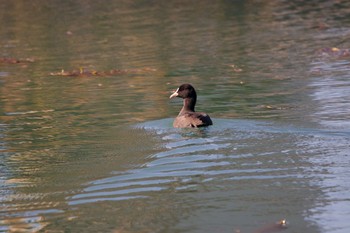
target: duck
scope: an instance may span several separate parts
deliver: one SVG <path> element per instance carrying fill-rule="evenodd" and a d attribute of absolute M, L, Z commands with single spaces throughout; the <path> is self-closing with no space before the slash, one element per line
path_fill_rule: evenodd
<path fill-rule="evenodd" d="M 197 97 L 196 92 L 194 88 L 191 84 L 187 83 L 180 85 L 174 93 L 170 95 L 170 99 L 177 97 L 183 99 L 183 106 L 178 115 L 174 120 L 173 125 L 174 128 L 192 128 L 205 127 L 213 124 L 211 119 L 207 113 L 201 112 L 195 112 L 195 108 Z"/>

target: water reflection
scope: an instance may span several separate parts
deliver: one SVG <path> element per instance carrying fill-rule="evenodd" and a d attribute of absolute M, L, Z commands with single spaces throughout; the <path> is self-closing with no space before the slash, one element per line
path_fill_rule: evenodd
<path fill-rule="evenodd" d="M 314 115 L 319 122 L 326 127 L 331 128 L 349 128 L 350 101 L 350 97 L 348 93 L 350 84 L 348 77 L 348 73 L 350 72 L 348 61 L 334 61 L 324 62 L 320 62 L 314 63 L 312 69 L 317 70 L 320 75 L 315 76 L 309 85 L 313 91 L 312 96 L 314 101 L 318 102 Z"/>
<path fill-rule="evenodd" d="M 337 129 L 338 134 L 343 133 L 344 137 L 327 137 L 326 142 L 322 139 L 318 138 L 308 145 L 308 150 L 314 150 L 318 152 L 317 156 L 310 157 L 310 162 L 321 169 L 322 167 L 322 175 L 316 183 L 320 186 L 325 194 L 325 200 L 319 202 L 317 206 L 311 210 L 312 214 L 309 219 L 317 221 L 325 232 L 344 232 L 344 229 L 348 229 L 350 226 L 344 216 L 350 212 L 347 209 L 342 207 L 349 204 L 347 193 L 350 187 L 345 180 L 349 173 L 344 165 L 348 163 L 348 158 L 349 154 L 348 147 L 350 141 L 349 128 L 349 111 L 350 107 L 349 102 L 350 101 L 349 90 L 350 83 L 348 78 L 349 70 L 349 62 L 345 60 L 339 59 L 334 60 L 327 57 L 325 59 L 312 63 L 313 78 L 309 85 L 312 89 L 311 97 L 318 103 L 313 114 L 314 119 L 324 127 L 332 129 Z"/>
<path fill-rule="evenodd" d="M 347 26 L 349 1 L 321 1 L 303 2 L 281 1 L 163 1 L 107 1 L 102 4 L 96 1 L 80 0 L 74 2 L 49 0 L 44 2 L 22 1 L 1 1 L 0 57 L 33 58 L 33 62 L 26 64 L 0 64 L 0 183 L 0 231 L 147 232 L 232 232 L 236 229 L 251 233 L 256 227 L 285 218 L 290 222 L 289 232 L 340 232 L 348 228 L 346 217 L 348 202 L 346 196 L 350 188 L 346 185 L 349 137 L 348 58 L 324 57 L 314 52 L 326 47 L 350 47 L 345 39 L 349 33 Z M 172 119 L 179 111 L 168 101 L 169 92 L 183 82 L 192 82 L 200 92 L 198 109 L 206 111 L 215 119 L 213 127 L 199 130 L 176 130 L 171 127 Z M 62 70 L 79 70 L 79 68 L 102 71 L 117 69 L 137 70 L 148 69 L 154 72 L 120 74 L 107 77 L 55 77 L 48 74 Z"/>
<path fill-rule="evenodd" d="M 324 136 L 316 135 L 312 141 L 307 142 L 301 142 L 306 150 L 315 152 L 315 155 L 309 158 L 309 162 L 314 165 L 308 169 L 316 175 L 313 183 L 320 187 L 325 196 L 324 199 L 318 200 L 314 208 L 310 209 L 310 213 L 307 218 L 318 223 L 324 232 L 343 232 L 350 225 L 346 222 L 345 215 L 348 211 L 342 207 L 348 205 L 347 190 L 349 190 L 349 185 L 345 180 L 349 173 L 345 164 L 348 164 L 348 147 L 350 140 L 349 133 L 348 131 L 346 136 L 341 136 L 332 135 Z"/>

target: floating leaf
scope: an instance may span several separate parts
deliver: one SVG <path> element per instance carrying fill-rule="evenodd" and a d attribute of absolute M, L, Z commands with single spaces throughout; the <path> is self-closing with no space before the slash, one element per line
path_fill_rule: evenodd
<path fill-rule="evenodd" d="M 135 69 L 113 69 L 109 71 L 101 71 L 91 70 L 87 70 L 81 67 L 80 66 L 79 70 L 66 71 L 62 69 L 61 72 L 51 72 L 50 75 L 53 76 L 61 76 L 80 77 L 84 77 L 99 76 L 101 77 L 106 76 L 110 76 L 124 74 L 137 74 L 156 71 L 156 69 L 149 68 Z"/>
<path fill-rule="evenodd" d="M 0 63 L 7 64 L 14 64 L 25 63 L 29 63 L 34 62 L 34 59 L 32 58 L 21 59 L 13 58 L 4 57 L 0 58 Z"/>
<path fill-rule="evenodd" d="M 286 219 L 283 219 L 279 221 L 271 224 L 268 224 L 264 226 L 253 231 L 255 233 L 266 233 L 279 232 L 286 229 L 288 225 L 288 221 L 287 223 Z"/>
<path fill-rule="evenodd" d="M 350 55 L 350 49 L 341 49 L 334 47 L 330 48 L 323 48 L 318 51 L 321 56 L 333 57 L 338 58 L 349 57 Z"/>

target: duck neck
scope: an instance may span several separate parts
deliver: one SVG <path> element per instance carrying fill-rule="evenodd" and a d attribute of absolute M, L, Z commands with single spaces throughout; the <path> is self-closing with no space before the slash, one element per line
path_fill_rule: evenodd
<path fill-rule="evenodd" d="M 190 98 L 185 98 L 183 101 L 183 106 L 179 114 L 181 114 L 185 112 L 195 112 L 196 97 L 192 97 Z"/>

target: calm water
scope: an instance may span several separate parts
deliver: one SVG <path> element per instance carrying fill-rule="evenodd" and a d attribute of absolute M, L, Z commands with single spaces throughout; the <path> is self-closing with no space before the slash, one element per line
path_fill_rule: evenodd
<path fill-rule="evenodd" d="M 0 1 L 0 58 L 11 57 L 22 60 L 17 64 L 0 63 L 0 232 L 76 232 L 147 233 L 151 232 L 188 233 L 218 232 L 223 233 L 274 232 L 263 229 L 282 219 L 287 219 L 289 227 L 282 232 L 349 232 L 350 196 L 350 116 L 350 58 L 320 51 L 325 47 L 349 48 L 350 22 L 348 1 L 250 1 L 82 1 Z M 168 100 L 169 94 L 183 82 L 193 83 L 199 95 L 197 109 L 208 112 L 215 123 L 207 129 L 173 129 L 172 122 L 182 105 L 180 100 Z M 51 76 L 51 72 L 79 70 L 107 72 L 119 68 L 121 73 L 86 77 Z"/>

